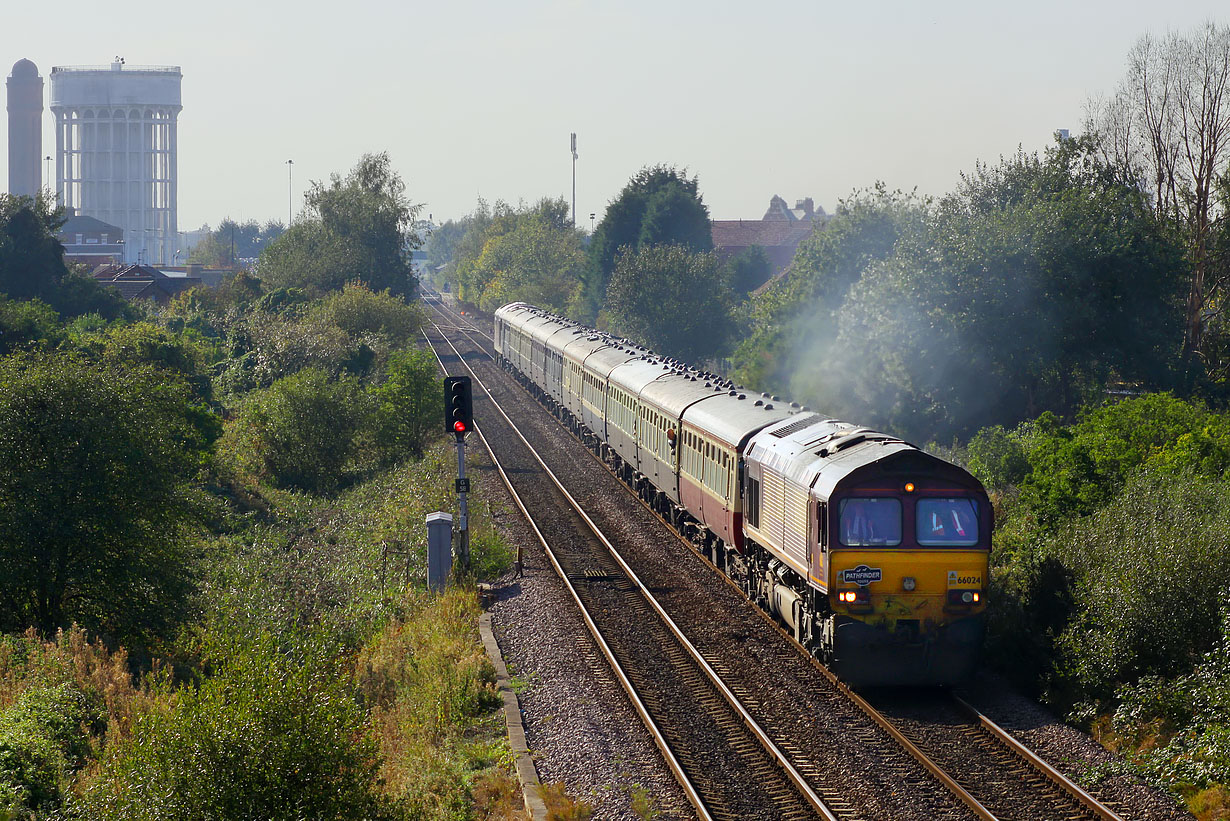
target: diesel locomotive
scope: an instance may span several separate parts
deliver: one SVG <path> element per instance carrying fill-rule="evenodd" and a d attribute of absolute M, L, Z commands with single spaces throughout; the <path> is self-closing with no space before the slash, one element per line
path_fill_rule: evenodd
<path fill-rule="evenodd" d="M 851 686 L 951 685 L 972 673 L 983 638 L 992 511 L 985 489 L 966 471 L 887 434 L 831 418 L 764 394 L 751 394 L 731 382 L 524 303 L 512 303 L 495 312 L 494 340 L 501 363 L 608 464 L 612 471 L 793 634 L 795 638 Z"/>

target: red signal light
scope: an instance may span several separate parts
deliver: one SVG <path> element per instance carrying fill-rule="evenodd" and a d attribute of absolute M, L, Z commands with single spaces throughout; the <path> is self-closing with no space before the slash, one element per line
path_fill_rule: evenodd
<path fill-rule="evenodd" d="M 465 433 L 467 429 L 466 423 L 462 421 L 458 421 L 454 423 L 454 430 L 458 433 Z"/>

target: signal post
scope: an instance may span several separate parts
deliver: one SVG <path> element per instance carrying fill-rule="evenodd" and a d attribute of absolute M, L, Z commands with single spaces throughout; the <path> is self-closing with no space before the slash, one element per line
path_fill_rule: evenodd
<path fill-rule="evenodd" d="M 459 498 L 458 537 L 456 550 L 459 568 L 468 572 L 470 565 L 467 502 L 467 495 L 469 491 L 469 480 L 465 475 L 465 436 L 473 426 L 472 391 L 471 378 L 466 376 L 444 378 L 446 429 L 455 434 L 458 463 L 458 476 L 455 482 L 455 488 Z"/>

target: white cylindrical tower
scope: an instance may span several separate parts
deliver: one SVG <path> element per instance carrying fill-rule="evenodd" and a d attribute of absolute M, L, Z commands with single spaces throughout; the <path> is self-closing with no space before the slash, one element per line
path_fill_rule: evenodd
<path fill-rule="evenodd" d="M 42 187 L 39 163 L 42 144 L 43 82 L 34 63 L 25 58 L 15 64 L 7 81 L 7 106 L 9 121 L 9 193 L 15 195 L 36 196 Z"/>
<path fill-rule="evenodd" d="M 56 126 L 56 173 L 62 205 L 76 208 L 76 212 L 125 228 L 125 261 L 169 265 L 177 249 L 177 117 L 181 109 L 181 72 L 179 67 L 128 66 L 119 58 L 108 67 L 53 67 L 50 76 L 50 106 Z"/>

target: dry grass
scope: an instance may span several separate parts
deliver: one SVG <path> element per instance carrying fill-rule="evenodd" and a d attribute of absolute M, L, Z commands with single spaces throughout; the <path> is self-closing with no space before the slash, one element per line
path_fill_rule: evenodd
<path fill-rule="evenodd" d="M 492 718 L 500 702 L 494 688 L 494 671 L 476 632 L 479 607 L 473 591 L 452 589 L 439 596 L 408 591 L 402 610 L 406 615 L 391 622 L 357 657 L 356 672 L 360 691 L 369 705 L 382 759 L 381 776 L 386 794 L 407 806 L 410 815 L 440 820 L 465 817 L 470 813 L 481 819 L 524 819 L 502 724 Z"/>
<path fill-rule="evenodd" d="M 136 685 L 129 670 L 127 652 L 121 649 L 111 653 L 100 641 L 91 642 L 85 630 L 75 625 L 67 630 L 58 630 L 54 640 L 45 640 L 33 627 L 19 637 L 9 636 L 0 641 L 0 708 L 9 706 L 24 692 L 32 688 L 72 684 L 103 708 L 108 721 L 107 736 L 126 734 L 134 716 L 151 703 L 154 696 Z"/>
<path fill-rule="evenodd" d="M 1188 799 L 1188 808 L 1199 821 L 1225 821 L 1230 818 L 1230 794 L 1225 787 L 1218 785 L 1202 791 L 1194 795 Z"/>
<path fill-rule="evenodd" d="M 587 821 L 593 816 L 593 808 L 588 804 L 573 798 L 567 794 L 563 783 L 549 783 L 542 785 L 540 793 L 547 808 L 548 821 Z"/>

